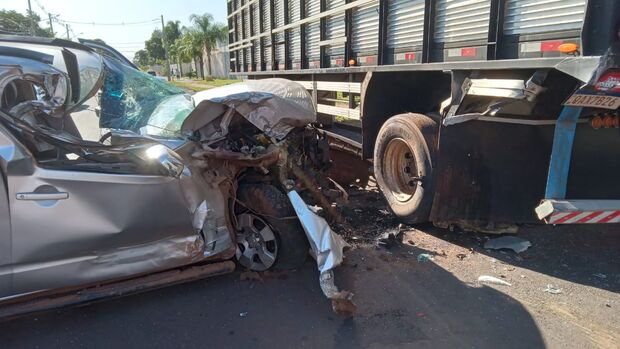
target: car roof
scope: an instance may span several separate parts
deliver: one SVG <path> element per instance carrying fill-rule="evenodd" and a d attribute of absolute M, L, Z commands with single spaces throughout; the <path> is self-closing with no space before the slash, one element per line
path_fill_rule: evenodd
<path fill-rule="evenodd" d="M 0 34 L 0 42 L 5 42 L 28 43 L 42 45 L 47 45 L 51 46 L 71 48 L 83 50 L 90 52 L 93 52 L 94 50 L 87 46 L 73 41 L 56 38 L 52 38 L 38 37 L 28 36 L 6 35 Z"/>

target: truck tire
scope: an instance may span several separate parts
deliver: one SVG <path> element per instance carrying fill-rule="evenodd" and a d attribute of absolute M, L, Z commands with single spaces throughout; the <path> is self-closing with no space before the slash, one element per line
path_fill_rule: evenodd
<path fill-rule="evenodd" d="M 243 203 L 243 207 L 237 207 L 235 211 L 237 214 L 244 211 L 250 211 L 249 213 L 255 214 L 268 224 L 276 237 L 277 251 L 275 262 L 271 267 L 277 269 L 294 269 L 300 267 L 304 263 L 307 258 L 310 247 L 304 231 L 287 196 L 273 185 L 261 183 L 245 183 L 240 185 L 237 191 L 238 200 Z"/>
<path fill-rule="evenodd" d="M 374 156 L 374 171 L 377 183 L 387 201 L 390 208 L 404 223 L 412 224 L 428 222 L 434 194 L 434 173 L 433 168 L 437 145 L 437 122 L 422 114 L 407 113 L 394 116 L 385 122 L 379 131 L 375 145 Z"/>

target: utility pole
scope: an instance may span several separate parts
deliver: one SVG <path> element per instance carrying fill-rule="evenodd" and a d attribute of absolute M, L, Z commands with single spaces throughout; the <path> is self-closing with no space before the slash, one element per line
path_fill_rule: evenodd
<path fill-rule="evenodd" d="M 66 30 L 66 34 L 67 40 L 70 40 L 69 29 L 69 24 L 67 23 L 65 23 Z"/>
<path fill-rule="evenodd" d="M 52 14 L 50 13 L 48 13 L 49 19 L 50 30 L 53 38 L 54 36 L 55 38 L 55 35 L 52 22 Z"/>
<path fill-rule="evenodd" d="M 166 68 L 167 74 L 167 81 L 171 81 L 170 69 L 170 65 L 168 53 L 168 49 L 167 44 L 165 38 L 165 34 L 164 27 L 165 29 L 163 15 L 161 15 L 162 35 L 162 42 L 164 50 L 165 57 L 167 69 Z"/>
<path fill-rule="evenodd" d="M 34 18 L 31 6 L 31 2 L 32 1 L 28 0 L 28 5 L 30 21 L 30 35 L 33 36 L 35 35 L 35 25 Z"/>

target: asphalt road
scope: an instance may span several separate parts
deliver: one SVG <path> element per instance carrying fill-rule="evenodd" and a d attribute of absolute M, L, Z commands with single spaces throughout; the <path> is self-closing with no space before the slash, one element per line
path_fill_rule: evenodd
<path fill-rule="evenodd" d="M 302 269 L 281 274 L 263 276 L 263 281 L 241 280 L 240 272 L 91 305 L 22 318 L 0 324 L 0 342 L 3 348 L 88 348 L 119 347 L 146 348 L 268 348 L 272 347 L 365 348 L 566 348 L 617 347 L 620 339 L 620 262 L 617 251 L 620 244 L 620 232 L 617 226 L 572 228 L 533 227 L 524 229 L 520 235 L 530 240 L 534 246 L 519 256 L 513 252 L 485 250 L 481 247 L 486 237 L 474 234 L 443 231 L 428 226 L 405 231 L 402 244 L 387 250 L 361 244 L 347 253 L 346 263 L 337 271 L 337 283 L 343 288 L 353 290 L 359 310 L 353 318 L 343 319 L 333 314 L 329 303 L 320 292 L 316 267 L 310 259 Z M 509 281 L 513 286 L 483 285 L 475 280 L 484 273 Z M 543 291 L 549 283 L 562 291 L 558 295 Z M 433 255 L 433 260 L 424 262 L 417 261 L 421 252 Z"/>

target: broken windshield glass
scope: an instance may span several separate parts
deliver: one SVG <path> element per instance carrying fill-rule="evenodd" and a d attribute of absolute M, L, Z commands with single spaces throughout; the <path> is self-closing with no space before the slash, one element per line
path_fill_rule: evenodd
<path fill-rule="evenodd" d="M 191 97 L 182 90 L 175 87 L 150 75 L 134 69 L 112 58 L 104 57 L 105 71 L 105 79 L 100 100 L 101 106 L 100 127 L 104 128 L 129 130 L 140 134 L 171 137 L 181 137 L 181 124 L 193 109 L 194 105 Z"/>

